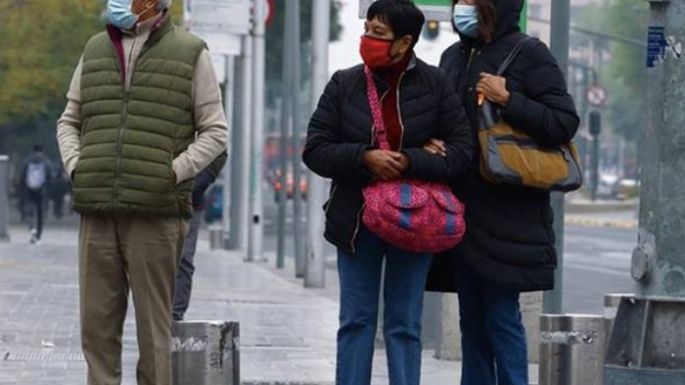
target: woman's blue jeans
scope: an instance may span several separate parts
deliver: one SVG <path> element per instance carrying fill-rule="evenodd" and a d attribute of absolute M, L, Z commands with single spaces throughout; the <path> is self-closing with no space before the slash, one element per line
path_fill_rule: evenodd
<path fill-rule="evenodd" d="M 481 277 L 462 261 L 458 261 L 457 286 L 459 293 L 460 327 L 461 325 L 463 362 L 461 385 L 528 385 L 528 371 L 526 337 L 522 322 L 519 301 L 519 292 L 514 289 L 497 286 Z"/>
<path fill-rule="evenodd" d="M 391 385 L 419 385 L 422 349 L 421 340 L 421 324 L 424 290 L 432 256 L 428 254 L 419 254 L 405 251 L 386 243 L 365 229 L 361 228 L 356 243 L 356 255 L 351 255 L 338 250 L 338 267 L 341 291 L 340 308 L 340 326 L 337 339 L 337 358 L 336 385 L 369 385 L 371 381 L 374 344 L 377 327 L 378 309 L 383 261 L 386 260 L 384 286 L 384 336 L 387 354 L 389 376 Z"/>

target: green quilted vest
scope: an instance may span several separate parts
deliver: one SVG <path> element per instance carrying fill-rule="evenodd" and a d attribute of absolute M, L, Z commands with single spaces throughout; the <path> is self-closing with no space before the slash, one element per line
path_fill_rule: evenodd
<path fill-rule="evenodd" d="M 206 46 L 204 42 L 172 24 L 168 17 L 159 28 L 152 32 L 135 65 L 129 90 L 125 91 L 119 61 L 113 44 L 106 32 L 96 35 L 88 42 L 84 51 L 81 82 L 82 148 L 74 175 L 74 207 L 79 213 L 94 215 L 118 215 L 148 217 L 192 217 L 191 194 L 193 180 L 175 186 L 171 162 L 194 141 L 192 86 L 197 59 Z"/>

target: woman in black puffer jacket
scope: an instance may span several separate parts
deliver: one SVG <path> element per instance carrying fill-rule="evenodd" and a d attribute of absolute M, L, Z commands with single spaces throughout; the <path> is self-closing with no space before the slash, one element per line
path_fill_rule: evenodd
<path fill-rule="evenodd" d="M 436 259 L 428 286 L 430 290 L 459 292 L 463 358 L 462 385 L 528 385 L 526 340 L 519 307 L 519 293 L 526 291 L 551 290 L 554 286 L 554 272 L 557 266 L 549 191 L 487 182 L 479 174 L 480 152 L 476 151 L 473 158 L 470 176 L 453 187 L 466 206 L 467 235 L 463 243 L 448 256 Z M 478 119 L 478 93 L 500 107 L 501 116 L 513 126 L 525 131 L 540 143 L 554 146 L 568 143 L 575 136 L 579 123 L 573 100 L 567 91 L 563 74 L 548 48 L 536 39 L 526 42 L 521 53 L 505 74 L 505 78 L 493 75 L 517 43 L 528 37 L 518 29 L 523 0 L 454 0 L 454 22 L 461 39 L 443 53 L 440 66 L 455 84 L 471 124 L 473 139 L 477 141 Z M 442 153 L 441 141 L 433 140 L 425 149 L 432 153 Z M 444 262 L 455 264 L 454 269 L 444 269 Z"/>
<path fill-rule="evenodd" d="M 371 71 L 380 100 L 381 113 L 391 150 L 380 149 L 376 140 L 372 111 L 367 93 L 367 79 L 364 66 L 360 65 L 336 72 L 328 84 L 310 121 L 303 157 L 305 164 L 318 175 L 332 179 L 333 185 L 325 210 L 326 222 L 325 237 L 338 248 L 338 272 L 340 280 L 340 323 L 337 340 L 336 385 L 367 385 L 371 384 L 373 355 L 377 324 L 379 295 L 382 279 L 384 298 L 383 330 L 388 360 L 388 375 L 392 385 L 419 385 L 421 358 L 421 320 L 424 287 L 433 256 L 429 253 L 409 252 L 399 245 L 386 242 L 366 227 L 361 219 L 365 206 L 363 189 L 375 181 L 394 181 L 406 178 L 445 183 L 460 178 L 471 165 L 472 145 L 469 122 L 453 86 L 444 72 L 421 61 L 413 52 L 425 20 L 421 11 L 409 0 L 376 0 L 368 9 L 365 30 L 360 43 L 360 54 L 365 64 Z M 446 157 L 426 153 L 422 147 L 433 137 L 439 137 L 446 142 Z"/>

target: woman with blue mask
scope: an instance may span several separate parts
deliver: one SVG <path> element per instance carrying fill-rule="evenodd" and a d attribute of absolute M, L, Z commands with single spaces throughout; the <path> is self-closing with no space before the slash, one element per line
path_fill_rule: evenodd
<path fill-rule="evenodd" d="M 519 296 L 521 292 L 548 290 L 554 288 L 554 272 L 557 266 L 549 191 L 510 184 L 497 184 L 486 181 L 480 174 L 481 150 L 476 146 L 469 176 L 453 185 L 454 190 L 466 206 L 467 233 L 463 243 L 443 257 L 435 258 L 428 286 L 428 290 L 457 291 L 459 295 L 463 354 L 462 385 L 528 385 L 526 334 L 521 319 Z M 479 103 L 486 99 L 498 109 L 501 118 L 512 126 L 525 131 L 534 140 L 543 145 L 556 146 L 570 142 L 578 129 L 579 121 L 572 98 L 568 93 L 562 72 L 548 48 L 538 40 L 530 38 L 520 31 L 519 22 L 524 0 L 454 0 L 453 5 L 453 25 L 461 40 L 443 53 L 440 65 L 455 84 L 470 122 L 474 142 L 478 142 L 479 118 Z M 493 75 L 518 44 L 523 48 L 503 76 Z M 432 140 L 424 149 L 430 153 L 443 154 L 444 148 L 442 141 Z"/>

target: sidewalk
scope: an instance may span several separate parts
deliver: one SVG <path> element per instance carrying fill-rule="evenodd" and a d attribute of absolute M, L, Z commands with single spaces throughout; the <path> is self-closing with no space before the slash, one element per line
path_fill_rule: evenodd
<path fill-rule="evenodd" d="M 265 265 L 243 263 L 240 255 L 221 251 L 209 251 L 207 241 L 201 241 L 198 248 L 196 282 L 187 319 L 217 319 L 239 321 L 241 325 L 241 376 L 243 384 L 305 384 L 309 385 L 334 384 L 335 356 L 335 333 L 337 328 L 338 305 L 334 298 L 336 289 L 331 287 L 322 290 L 304 289 L 299 282 L 289 278 L 287 272 L 277 272 Z M 77 228 L 47 228 L 44 242 L 36 246 L 29 245 L 26 232 L 16 228 L 12 233 L 12 243 L 0 243 L 0 385 L 85 384 L 85 365 L 80 350 L 78 317 Z M 455 384 L 459 382 L 459 363 L 442 361 L 432 358 L 433 351 L 424 351 L 423 383 L 431 385 Z M 125 327 L 124 348 L 124 385 L 135 385 L 135 364 L 137 357 L 134 323 L 130 307 Z M 383 350 L 376 354 L 373 385 L 388 384 Z M 531 377 L 538 377 L 533 369 Z"/>

